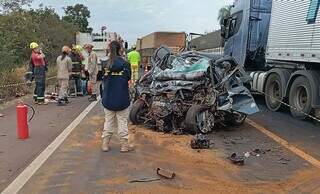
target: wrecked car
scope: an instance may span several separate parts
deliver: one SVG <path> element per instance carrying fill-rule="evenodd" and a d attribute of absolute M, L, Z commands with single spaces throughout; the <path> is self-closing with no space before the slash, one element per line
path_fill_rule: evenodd
<path fill-rule="evenodd" d="M 130 114 L 130 119 L 132 123 L 138 125 L 143 124 L 163 132 L 179 132 L 193 134 L 203 133 L 206 134 L 219 127 L 227 127 L 231 125 L 242 125 L 248 115 L 258 112 L 258 108 L 252 96 L 249 91 L 243 84 L 250 82 L 250 77 L 246 74 L 242 67 L 236 63 L 234 59 L 230 57 L 224 57 L 197 52 L 187 52 L 176 55 L 171 54 L 170 49 L 165 47 L 160 47 L 155 53 L 152 59 L 153 68 L 146 74 L 140 78 L 135 87 L 135 93 L 134 102 Z"/>

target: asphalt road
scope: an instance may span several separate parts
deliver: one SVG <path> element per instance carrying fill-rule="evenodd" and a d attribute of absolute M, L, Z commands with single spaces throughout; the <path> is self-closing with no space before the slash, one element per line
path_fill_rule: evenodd
<path fill-rule="evenodd" d="M 117 139 L 113 137 L 111 153 L 102 153 L 100 149 L 100 135 L 103 122 L 102 108 L 98 104 L 90 113 L 74 130 L 66 140 L 49 158 L 22 188 L 19 193 L 151 193 L 235 193 L 320 193 L 320 170 L 262 133 L 255 128 L 247 124 L 240 127 L 215 132 L 209 135 L 212 145 L 210 150 L 192 150 L 189 145 L 191 136 L 177 136 L 153 132 L 143 127 L 130 126 L 131 136 L 130 141 L 137 147 L 134 152 L 127 154 L 119 154 L 119 145 Z M 5 180 L 0 187 L 0 192 L 22 169 L 59 134 L 87 105 L 82 98 L 74 101 L 74 106 L 67 107 L 62 110 L 52 106 L 53 113 L 45 114 L 47 108 L 44 106 L 38 119 L 40 124 L 31 128 L 38 128 L 39 136 L 32 136 L 39 144 L 18 141 L 12 146 L 8 146 L 15 136 L 15 132 L 6 129 L 8 135 L 0 137 L 6 139 L 7 150 L 0 152 L 0 161 L 5 161 L 5 169 L 1 163 L 0 180 Z M 249 118 L 313 157 L 320 160 L 320 130 L 319 125 L 310 121 L 299 121 L 294 119 L 286 112 L 271 112 L 266 109 L 262 97 L 256 97 L 258 102 L 261 112 Z M 178 176 L 173 180 L 162 179 L 154 182 L 136 183 L 130 183 L 134 180 L 142 180 L 159 178 L 154 171 L 159 167 L 174 171 Z M 251 153 L 255 150 L 259 150 L 263 153 L 249 155 L 243 166 L 234 166 L 227 158 L 233 153 L 243 154 L 247 152 Z M 13 118 L 0 123 L 0 129 L 4 129 L 5 125 L 15 120 Z M 58 127 L 50 129 L 47 124 L 51 119 Z M 8 109 L 5 115 L 11 115 L 14 110 Z M 80 109 L 74 108 L 79 104 L 83 105 Z M 4 141 L 0 140 L 0 151 Z M 25 158 L 30 152 L 32 157 Z M 44 129 L 44 134 L 39 133 Z M 11 173 L 8 169 L 15 172 Z M 48 133 L 52 135 L 44 135 Z"/>
<path fill-rule="evenodd" d="M 319 148 L 320 142 L 320 123 L 311 120 L 305 121 L 298 120 L 291 117 L 289 110 L 286 109 L 282 111 L 277 112 L 273 112 L 268 110 L 265 105 L 264 98 L 261 96 L 254 96 L 261 110 L 260 113 L 254 115 L 250 117 L 255 121 L 264 127 L 265 127 L 287 141 L 303 150 L 317 159 L 320 160 L 320 152 Z"/>
<path fill-rule="evenodd" d="M 26 140 L 18 140 L 16 133 L 16 113 L 15 106 L 11 106 L 0 112 L 6 116 L 0 119 L 0 192 L 9 183 L 32 161 L 38 156 L 40 152 L 46 148 L 83 110 L 87 107 L 89 103 L 86 97 L 81 98 L 71 99 L 71 103 L 70 106 L 64 107 L 57 107 L 55 102 L 45 106 L 40 106 L 34 105 L 36 112 L 34 119 L 30 123 L 29 128 L 30 138 Z M 27 104 L 33 104 L 31 100 L 27 100 Z"/>

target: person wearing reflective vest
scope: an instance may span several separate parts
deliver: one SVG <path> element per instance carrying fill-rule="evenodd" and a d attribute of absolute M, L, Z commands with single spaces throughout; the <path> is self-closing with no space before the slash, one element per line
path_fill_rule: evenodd
<path fill-rule="evenodd" d="M 34 97 L 35 103 L 39 105 L 43 105 L 47 104 L 45 101 L 45 90 L 46 84 L 45 86 L 47 66 L 44 54 L 42 52 L 37 43 L 33 42 L 30 45 L 30 49 L 32 50 L 29 67 L 30 67 L 33 77 L 35 81 L 36 85 L 34 92 Z"/>
<path fill-rule="evenodd" d="M 132 71 L 132 84 L 135 85 L 135 82 L 138 80 L 139 76 L 139 66 L 141 61 L 141 57 L 139 52 L 137 51 L 136 50 L 136 46 L 133 46 L 132 49 L 133 49 L 132 51 L 128 53 L 127 57 L 129 62 L 130 62 Z"/>
<path fill-rule="evenodd" d="M 102 103 L 104 108 L 105 116 L 105 120 L 103 132 L 102 137 L 102 150 L 105 152 L 109 151 L 109 143 L 112 136 L 115 131 L 118 131 L 118 134 L 121 146 L 121 152 L 127 152 L 132 151 L 132 147 L 129 146 L 128 141 L 129 136 L 128 127 L 128 122 L 130 101 L 129 88 L 128 82 L 131 78 L 131 71 L 130 64 L 122 58 L 120 54 L 121 46 L 117 41 L 112 41 L 108 47 L 110 52 L 108 64 L 106 68 L 106 72 L 103 79 Z"/>

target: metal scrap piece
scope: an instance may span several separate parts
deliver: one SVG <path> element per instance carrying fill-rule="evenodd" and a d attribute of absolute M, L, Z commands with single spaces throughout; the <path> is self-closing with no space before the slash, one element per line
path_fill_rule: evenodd
<path fill-rule="evenodd" d="M 190 144 L 192 149 L 209 149 L 210 147 L 210 140 L 201 134 L 196 135 L 193 139 L 192 139 Z"/>
<path fill-rule="evenodd" d="M 158 168 L 157 169 L 157 173 L 158 175 L 167 179 L 173 179 L 176 175 L 175 173 L 164 169 Z"/>
<path fill-rule="evenodd" d="M 138 179 L 129 181 L 129 183 L 137 183 L 150 182 L 159 181 L 162 179 L 158 178 L 154 178 L 152 179 Z"/>
<path fill-rule="evenodd" d="M 229 158 L 230 161 L 234 164 L 240 165 L 244 165 L 244 156 L 240 156 L 235 153 L 233 153 Z"/>

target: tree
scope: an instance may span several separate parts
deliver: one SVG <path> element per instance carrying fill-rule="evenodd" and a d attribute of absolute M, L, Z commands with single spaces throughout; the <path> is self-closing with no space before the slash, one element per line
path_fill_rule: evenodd
<path fill-rule="evenodd" d="M 22 6 L 25 5 L 29 5 L 34 0 L 0 0 L 0 12 L 7 11 L 15 11 L 21 9 Z"/>
<path fill-rule="evenodd" d="M 57 57 L 61 52 L 62 46 L 75 44 L 75 35 L 78 30 L 77 26 L 74 25 L 61 19 L 54 9 L 41 6 L 37 9 L 30 9 L 26 10 L 22 4 L 27 0 L 15 0 L 15 2 L 9 6 L 9 4 L 2 4 L 10 1 L 4 1 L 0 0 L 0 8 L 5 8 L 3 13 L 0 13 L 0 85 L 5 85 L 9 83 L 20 83 L 23 79 L 23 68 L 29 63 L 31 51 L 29 47 L 30 43 L 35 41 L 41 46 L 49 63 L 54 65 Z M 0 98 L 4 98 L 10 96 L 14 96 L 17 90 L 11 88 L 0 89 Z M 18 89 L 24 86 L 17 86 Z M 19 4 L 14 4 L 19 1 Z"/>
<path fill-rule="evenodd" d="M 54 63 L 56 58 L 61 51 L 62 45 L 74 45 L 75 35 L 78 29 L 75 25 L 62 20 L 54 10 L 50 8 L 44 7 L 44 8 L 25 10 L 22 9 L 10 12 L 6 14 L 0 15 L 0 72 L 4 69 L 10 70 L 27 63 L 30 56 L 30 51 L 29 44 L 34 41 L 43 46 L 43 49 L 49 62 Z"/>
<path fill-rule="evenodd" d="M 228 5 L 224 7 L 219 10 L 218 20 L 219 20 L 220 25 L 222 25 L 224 20 L 225 19 L 231 16 L 231 11 L 232 5 Z"/>
<path fill-rule="evenodd" d="M 88 8 L 82 4 L 77 4 L 73 6 L 67 6 L 65 9 L 64 7 L 65 15 L 62 19 L 67 22 L 71 23 L 77 26 L 81 32 L 90 32 L 91 30 L 92 29 L 88 28 L 89 23 L 88 20 L 91 16 L 90 17 L 90 12 Z"/>

